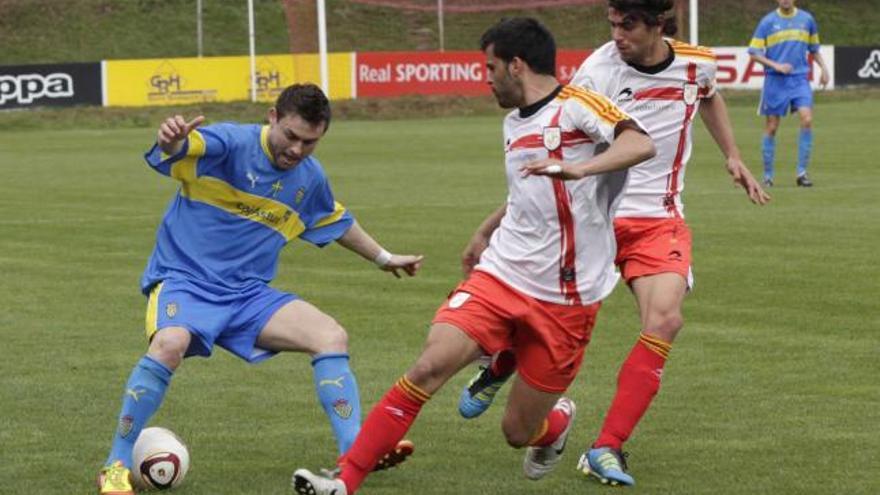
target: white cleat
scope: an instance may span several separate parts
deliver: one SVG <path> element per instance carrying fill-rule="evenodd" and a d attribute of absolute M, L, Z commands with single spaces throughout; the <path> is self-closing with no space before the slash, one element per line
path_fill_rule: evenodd
<path fill-rule="evenodd" d="M 561 410 L 568 415 L 569 419 L 568 423 L 558 438 L 550 445 L 543 447 L 528 447 L 524 458 L 523 467 L 526 477 L 532 480 L 539 480 L 551 471 L 560 460 L 564 451 L 567 442 L 567 438 L 570 432 L 574 422 L 576 410 L 575 403 L 570 399 L 562 396 L 557 402 L 553 409 L 556 410 Z"/>
<path fill-rule="evenodd" d="M 294 492 L 300 495 L 348 495 L 346 486 L 342 480 L 323 477 L 315 474 L 306 469 L 299 469 L 294 472 L 291 482 Z"/>

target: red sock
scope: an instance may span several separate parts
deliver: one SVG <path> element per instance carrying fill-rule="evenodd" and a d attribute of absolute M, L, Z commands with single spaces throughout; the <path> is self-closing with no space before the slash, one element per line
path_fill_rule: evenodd
<path fill-rule="evenodd" d="M 560 409 L 553 408 L 544 421 L 541 429 L 533 436 L 528 445 L 541 447 L 548 446 L 558 439 L 570 421 L 570 416 Z"/>
<path fill-rule="evenodd" d="M 617 390 L 611 406 L 607 413 L 600 435 L 594 444 L 595 447 L 610 447 L 618 450 L 629 437 L 659 390 L 663 368 L 672 344 L 643 333 L 619 371 Z"/>
<path fill-rule="evenodd" d="M 353 495 L 382 456 L 394 449 L 409 429 L 425 402 L 430 399 L 430 395 L 426 393 L 403 376 L 383 397 L 372 409 L 363 424 L 360 432 L 352 447 L 346 454 L 339 477 L 345 484 L 349 495 Z"/>
<path fill-rule="evenodd" d="M 504 350 L 496 354 L 495 357 L 490 365 L 490 370 L 495 377 L 499 377 L 506 376 L 514 372 L 516 368 L 516 361 L 514 353 L 509 350 Z"/>

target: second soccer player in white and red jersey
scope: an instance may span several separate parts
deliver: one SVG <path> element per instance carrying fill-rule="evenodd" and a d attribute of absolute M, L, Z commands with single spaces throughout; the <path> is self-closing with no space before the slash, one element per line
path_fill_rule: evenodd
<path fill-rule="evenodd" d="M 533 18 L 514 18 L 497 23 L 482 36 L 481 47 L 486 54 L 488 80 L 501 107 L 515 109 L 504 120 L 505 169 L 508 188 L 507 201 L 480 226 L 474 238 L 489 243 L 477 267 L 436 312 L 424 349 L 415 363 L 379 401 L 368 416 L 354 445 L 346 455 L 338 478 L 329 479 L 300 468 L 294 474 L 294 490 L 303 495 L 351 495 L 360 487 L 372 466 L 404 436 L 427 401 L 449 379 L 483 353 L 496 353 L 509 348 L 517 361 L 517 374 L 501 427 L 511 447 L 528 447 L 523 466 L 526 477 L 539 480 L 557 464 L 574 420 L 575 403 L 562 395 L 577 374 L 602 299 L 612 290 L 618 278 L 613 266 L 614 248 L 613 215 L 626 181 L 626 169 L 654 155 L 654 147 L 642 128 L 606 98 L 592 91 L 560 85 L 555 77 L 555 45 L 551 33 Z M 606 152 L 596 155 L 596 147 L 610 143 Z"/>
<path fill-rule="evenodd" d="M 617 391 L 598 437 L 580 459 L 579 469 L 607 484 L 631 485 L 636 482 L 627 471 L 622 448 L 660 388 L 661 375 L 673 341 L 684 323 L 680 306 L 693 281 L 691 270 L 691 232 L 685 221 L 681 194 L 684 188 L 685 169 L 692 149 L 692 122 L 698 113 L 726 159 L 726 168 L 736 184 L 743 188 L 753 203 L 764 204 L 770 199 L 741 160 L 724 101 L 715 86 L 716 59 L 708 48 L 685 44 L 666 37 L 674 34 L 673 0 L 609 0 L 608 16 L 613 38 L 587 58 L 572 80 L 572 84 L 604 95 L 645 126 L 658 149 L 655 157 L 630 169 L 630 179 L 614 222 L 618 250 L 615 261 L 638 302 L 641 320 L 641 335 L 619 371 Z M 474 417 L 482 413 L 514 369 L 511 353 L 500 353 L 489 367 L 480 372 L 462 393 L 458 408 L 464 417 Z M 464 252 L 465 265 L 480 252 Z"/>

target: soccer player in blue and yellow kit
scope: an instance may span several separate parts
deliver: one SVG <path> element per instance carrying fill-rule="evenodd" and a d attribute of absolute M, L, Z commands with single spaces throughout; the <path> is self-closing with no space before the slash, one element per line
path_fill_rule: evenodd
<path fill-rule="evenodd" d="M 797 111 L 800 117 L 800 133 L 796 185 L 810 188 L 813 184 L 806 173 L 812 149 L 813 138 L 812 129 L 812 118 L 813 96 L 809 81 L 810 64 L 807 54 L 811 53 L 821 69 L 820 85 L 824 87 L 829 83 L 829 73 L 825 62 L 819 50 L 820 46 L 817 23 L 811 14 L 795 7 L 795 0 L 777 0 L 778 8 L 764 17 L 758 25 L 750 43 L 749 52 L 752 59 L 762 64 L 765 69 L 765 79 L 759 111 L 760 115 L 766 116 L 766 124 L 762 147 L 765 185 L 772 186 L 774 178 L 775 138 L 781 117 L 787 115 L 789 111 Z"/>
<path fill-rule="evenodd" d="M 249 363 L 257 363 L 285 350 L 311 354 L 316 392 L 333 428 L 340 456 L 348 450 L 360 430 L 360 403 L 356 381 L 349 367 L 346 331 L 331 317 L 297 296 L 267 285 L 275 277 L 280 250 L 295 237 L 319 246 L 336 242 L 399 277 L 399 270 L 411 276 L 420 268 L 422 256 L 390 254 L 360 227 L 348 210 L 335 200 L 321 165 L 311 154 L 331 123 L 329 101 L 317 86 L 309 84 L 286 87 L 270 110 L 268 126 L 222 123 L 197 129 L 205 117 L 186 122 L 181 116 L 170 117 L 159 126 L 157 142 L 144 157 L 151 169 L 180 181 L 180 188 L 170 204 L 158 230 L 156 244 L 141 280 L 141 291 L 148 297 L 146 327 L 149 349 L 135 366 L 127 382 L 110 454 L 98 478 L 100 493 L 119 495 L 134 493 L 129 480 L 133 445 L 143 427 L 159 407 L 175 370 L 186 356 L 209 356 L 215 343 Z M 411 452 L 411 444 L 403 443 L 385 459 L 388 465 L 399 462 Z"/>

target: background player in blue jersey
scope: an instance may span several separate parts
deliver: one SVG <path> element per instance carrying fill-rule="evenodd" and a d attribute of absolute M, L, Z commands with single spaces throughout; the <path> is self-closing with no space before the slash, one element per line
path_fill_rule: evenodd
<path fill-rule="evenodd" d="M 156 245 L 141 280 L 141 289 L 148 298 L 146 330 L 150 348 L 134 367 L 125 388 L 117 429 L 106 464 L 99 474 L 100 493 L 119 495 L 134 493 L 129 481 L 133 443 L 160 405 L 173 374 L 184 358 L 192 355 L 209 356 L 215 344 L 253 364 L 284 350 L 311 354 L 316 392 L 332 426 L 340 455 L 348 451 L 360 428 L 360 403 L 356 381 L 349 367 L 346 331 L 331 317 L 295 295 L 268 286 L 275 275 L 280 251 L 289 241 L 297 237 L 319 246 L 336 242 L 399 277 L 400 271 L 413 276 L 421 266 L 422 256 L 390 254 L 368 235 L 341 204 L 335 201 L 320 163 L 311 155 L 330 124 L 330 104 L 321 90 L 313 85 L 295 85 L 283 90 L 269 114 L 268 126 L 222 123 L 197 129 L 205 119 L 200 116 L 188 122 L 180 116 L 168 118 L 159 126 L 157 142 L 144 157 L 151 168 L 182 183 L 158 229 Z M 377 467 L 398 463 L 411 452 L 411 444 L 404 442 Z"/>
<path fill-rule="evenodd" d="M 820 85 L 824 87 L 829 83 L 829 73 L 825 62 L 819 50 L 820 44 L 817 23 L 811 14 L 795 7 L 795 0 L 777 0 L 778 8 L 764 17 L 759 23 L 750 43 L 749 50 L 752 59 L 762 64 L 765 69 L 765 79 L 759 111 L 760 115 L 766 116 L 766 127 L 762 146 L 765 185 L 772 186 L 774 180 L 775 136 L 782 116 L 787 115 L 789 111 L 797 111 L 800 117 L 800 133 L 796 185 L 810 188 L 813 184 L 806 173 L 812 149 L 812 117 L 813 97 L 808 78 L 810 67 L 807 53 L 812 53 L 821 70 Z"/>

